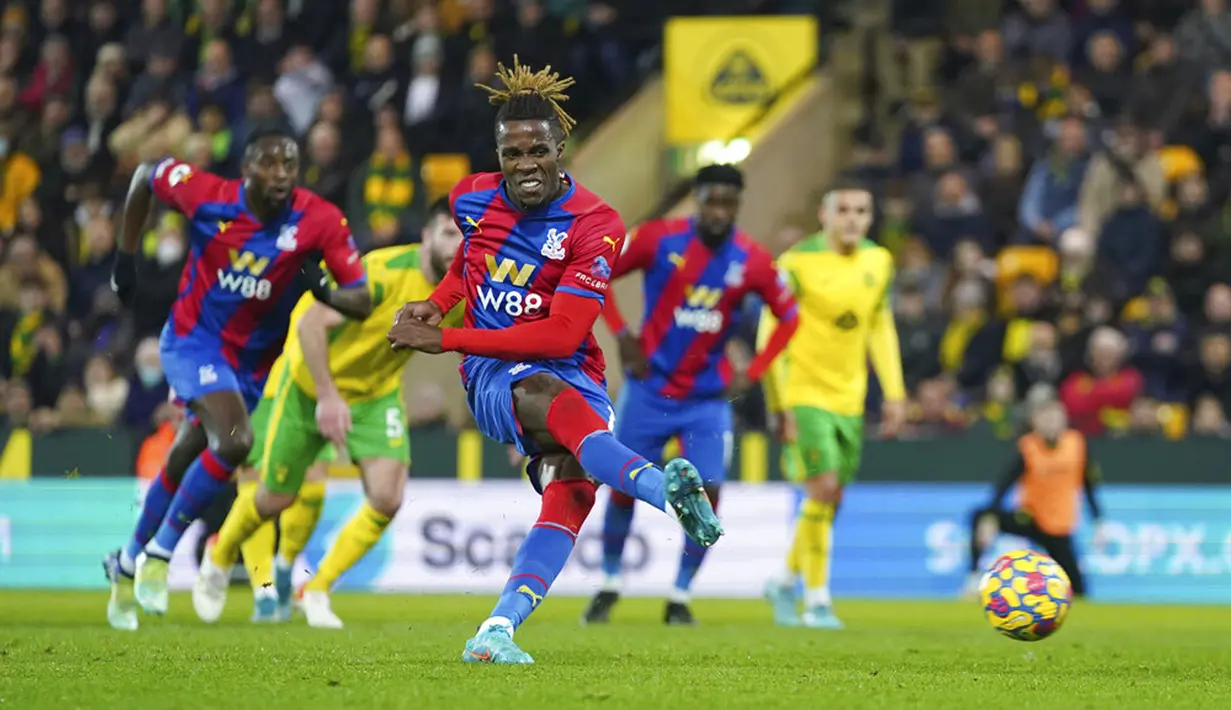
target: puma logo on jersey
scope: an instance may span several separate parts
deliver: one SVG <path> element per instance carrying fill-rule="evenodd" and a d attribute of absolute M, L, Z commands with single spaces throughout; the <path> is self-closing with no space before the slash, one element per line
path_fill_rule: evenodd
<path fill-rule="evenodd" d="M 472 230 L 472 236 L 478 235 L 482 233 L 482 229 L 481 225 L 485 218 L 480 218 L 476 221 L 473 217 L 466 216 L 464 218 L 465 222 Z"/>
<path fill-rule="evenodd" d="M 617 250 L 618 240 L 609 236 L 603 236 L 602 241 L 610 246 L 613 252 Z"/>

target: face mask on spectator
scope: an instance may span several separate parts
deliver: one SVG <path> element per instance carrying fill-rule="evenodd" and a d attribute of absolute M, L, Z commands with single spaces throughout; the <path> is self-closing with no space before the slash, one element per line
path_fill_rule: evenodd
<path fill-rule="evenodd" d="M 158 263 L 163 266 L 167 266 L 177 262 L 184 256 L 184 249 L 177 239 L 166 239 L 159 242 L 156 249 L 155 257 Z"/>
<path fill-rule="evenodd" d="M 142 384 L 147 388 L 157 386 L 162 380 L 164 375 L 160 367 L 137 367 L 137 373 L 138 377 Z"/>

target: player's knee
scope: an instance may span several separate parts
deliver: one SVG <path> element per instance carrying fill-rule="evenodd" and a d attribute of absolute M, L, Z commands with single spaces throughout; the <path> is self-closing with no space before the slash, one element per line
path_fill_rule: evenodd
<path fill-rule="evenodd" d="M 399 510 L 404 499 L 400 487 L 391 485 L 376 485 L 369 487 L 367 498 L 368 504 L 377 512 L 389 518 L 393 518 Z"/>
<path fill-rule="evenodd" d="M 287 493 L 271 491 L 262 486 L 258 491 L 254 501 L 256 509 L 262 519 L 269 520 L 279 515 L 293 504 L 298 496 L 294 493 Z"/>
<path fill-rule="evenodd" d="M 234 426 L 219 437 L 215 453 L 221 458 L 229 462 L 238 464 L 246 461 L 254 443 L 254 435 L 251 427 L 245 424 Z"/>

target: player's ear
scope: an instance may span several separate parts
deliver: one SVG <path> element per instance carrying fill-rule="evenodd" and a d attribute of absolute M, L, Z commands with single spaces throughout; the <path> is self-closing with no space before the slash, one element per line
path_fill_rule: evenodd
<path fill-rule="evenodd" d="M 556 157 L 557 161 L 562 160 L 565 149 L 566 143 L 566 139 L 562 139 L 557 142 L 556 151 Z"/>

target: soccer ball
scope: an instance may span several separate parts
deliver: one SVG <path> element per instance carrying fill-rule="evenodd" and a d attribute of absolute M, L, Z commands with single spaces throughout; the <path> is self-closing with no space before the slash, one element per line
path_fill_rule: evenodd
<path fill-rule="evenodd" d="M 979 592 L 988 623 L 1001 634 L 1019 641 L 1038 641 L 1050 636 L 1062 626 L 1070 610 L 1072 599 L 1071 583 L 1066 573 L 1052 558 L 1032 550 L 1017 550 L 1006 554 L 996 560 L 981 580 Z"/>

